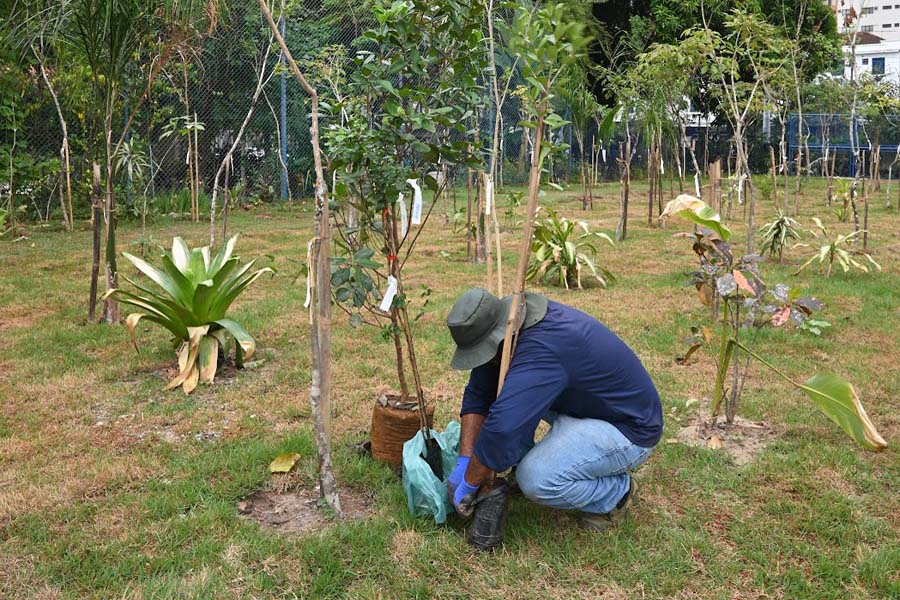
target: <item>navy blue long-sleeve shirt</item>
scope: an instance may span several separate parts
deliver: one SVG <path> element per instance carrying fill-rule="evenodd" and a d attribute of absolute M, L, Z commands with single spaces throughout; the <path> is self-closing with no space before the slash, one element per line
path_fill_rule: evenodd
<path fill-rule="evenodd" d="M 575 417 L 601 419 L 612 424 L 632 443 L 645 447 L 655 446 L 662 434 L 663 418 L 659 396 L 649 375 L 634 352 L 618 337 L 594 318 L 573 308 L 550 301 L 544 319 L 521 333 L 500 397 L 495 397 L 500 368 L 489 363 L 473 369 L 464 393 L 460 416 L 472 413 L 486 416 L 474 448 L 474 454 L 482 464 L 495 471 L 506 470 L 518 461 L 524 443 L 531 440 L 543 414 L 548 410 Z"/>

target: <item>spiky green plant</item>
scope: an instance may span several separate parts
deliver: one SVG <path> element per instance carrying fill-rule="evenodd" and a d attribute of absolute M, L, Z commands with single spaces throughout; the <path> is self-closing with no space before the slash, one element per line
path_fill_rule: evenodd
<path fill-rule="evenodd" d="M 586 221 L 572 222 L 565 218 L 560 218 L 553 209 L 547 208 L 548 217 L 536 222 L 531 247 L 531 255 L 526 273 L 526 279 L 551 283 L 567 289 L 572 285 L 582 288 L 581 274 L 585 266 L 601 286 L 605 287 L 616 279 L 611 272 L 595 263 L 597 248 L 592 242 L 596 239 L 602 239 L 615 246 L 614 242 L 610 236 L 604 233 L 591 232 Z"/>
<path fill-rule="evenodd" d="M 800 239 L 800 234 L 798 228 L 801 226 L 799 222 L 779 210 L 774 220 L 764 225 L 759 229 L 760 237 L 760 253 L 764 255 L 767 254 L 774 259 L 777 255 L 778 262 L 782 262 L 783 252 L 789 240 L 796 240 Z"/>
<path fill-rule="evenodd" d="M 254 260 L 239 266 L 239 257 L 232 255 L 239 235 L 234 235 L 211 259 L 209 246 L 190 249 L 182 238 L 174 237 L 171 253 L 163 253 L 160 269 L 127 252 L 122 255 L 160 289 L 152 288 L 124 277 L 138 292 L 112 289 L 103 298 L 112 296 L 121 303 L 133 306 L 141 311 L 129 314 L 126 321 L 133 343 L 135 327 L 141 319 L 157 323 L 171 332 L 178 359 L 179 372 L 166 386 L 167 390 L 180 386 L 187 395 L 194 390 L 199 382 L 211 383 L 216 375 L 220 347 L 226 357 L 232 342 L 235 348 L 235 361 L 239 366 L 253 355 L 256 345 L 254 340 L 239 323 L 226 317 L 226 313 L 233 302 L 248 286 L 265 273 L 273 271 L 269 267 L 253 270 Z"/>
<path fill-rule="evenodd" d="M 794 274 L 798 274 L 818 259 L 820 273 L 825 268 L 825 276 L 829 277 L 836 262 L 844 272 L 850 271 L 851 266 L 867 273 L 870 271 L 868 266 L 853 257 L 861 257 L 874 268 L 880 271 L 881 267 L 868 253 L 852 248 L 852 244 L 863 232 L 862 230 L 832 238 L 820 219 L 812 217 L 819 232 L 810 230 L 815 238 L 821 238 L 824 243 L 815 249 L 814 253 Z M 795 247 L 810 247 L 810 244 L 796 244 Z"/>

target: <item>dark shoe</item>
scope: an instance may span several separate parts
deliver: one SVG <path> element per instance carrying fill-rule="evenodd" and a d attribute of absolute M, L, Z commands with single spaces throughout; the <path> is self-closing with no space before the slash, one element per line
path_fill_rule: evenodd
<path fill-rule="evenodd" d="M 637 489 L 636 481 L 631 477 L 629 490 L 615 508 L 608 513 L 602 514 L 581 512 L 578 516 L 579 525 L 583 528 L 595 531 L 605 531 L 619 524 L 627 518 L 629 508 L 635 498 Z"/>

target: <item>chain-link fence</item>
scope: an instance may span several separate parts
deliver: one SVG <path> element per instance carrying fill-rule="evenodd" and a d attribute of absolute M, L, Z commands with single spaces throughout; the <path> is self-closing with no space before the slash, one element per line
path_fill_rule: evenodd
<path fill-rule="evenodd" d="M 131 124 L 124 148 L 119 154 L 115 185 L 123 205 L 132 212 L 189 213 L 191 188 L 196 189 L 202 210 L 216 180 L 235 202 L 272 202 L 311 196 L 313 172 L 309 132 L 309 100 L 281 63 L 281 57 L 255 3 L 232 3 L 227 17 L 197 50 L 168 57 L 148 96 L 131 115 L 125 98 L 113 119 L 114 138 L 131 118 Z M 25 86 L 0 134 L 0 147 L 12 166 L 0 175 L 0 192 L 8 196 L 12 185 L 32 215 L 45 218 L 58 209 L 61 183 L 62 112 L 69 134 L 75 215 L 88 217 L 90 198 L 90 161 L 102 161 L 102 112 L 84 79 L 88 77 L 87 66 L 68 66 L 58 53 L 46 63 L 46 79 L 34 58 L 0 66 L 4 70 L 24 68 Z M 325 0 L 303 3 L 280 21 L 293 54 L 328 97 L 328 78 L 316 73 L 335 67 L 336 56 L 351 57 L 366 44 L 361 34 L 374 23 L 369 4 Z M 569 145 L 566 153 L 554 157 L 548 168 L 552 181 L 578 180 L 582 163 L 587 163 L 595 180 L 617 179 L 623 134 L 620 127 L 611 140 L 599 140 L 596 120 L 580 133 L 570 124 L 553 132 L 555 141 Z M 500 185 L 523 182 L 528 173 L 530 130 L 522 125 L 523 115 L 519 96 L 510 93 L 501 106 L 498 175 Z M 730 132 L 726 123 L 699 119 L 686 130 L 700 165 L 730 154 Z M 769 145 L 777 145 L 781 131 L 759 119 L 748 133 L 752 170 L 765 173 L 770 167 Z M 688 178 L 693 172 L 686 149 L 667 144 L 662 160 L 674 167 L 679 161 Z M 490 99 L 478 125 L 483 139 L 491 139 L 496 108 L 486 79 L 485 93 Z M 632 167 L 638 177 L 645 166 L 645 145 L 639 137 L 634 144 Z M 497 57 L 501 78 L 511 77 L 510 90 L 522 83 L 519 73 L 506 73 L 510 61 Z M 571 109 L 561 101 L 555 110 L 564 118 L 571 118 Z M 239 134 L 241 138 L 227 166 L 222 163 Z M 57 111 L 47 83 L 55 87 L 61 109 Z M 136 81 L 147 73 L 134 72 Z"/>

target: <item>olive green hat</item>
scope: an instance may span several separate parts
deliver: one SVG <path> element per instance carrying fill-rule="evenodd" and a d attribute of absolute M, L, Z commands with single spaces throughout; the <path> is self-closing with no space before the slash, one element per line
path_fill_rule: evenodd
<path fill-rule="evenodd" d="M 493 358 L 504 339 L 506 323 L 512 303 L 512 295 L 499 299 L 483 288 L 471 288 L 458 298 L 451 309 L 447 319 L 447 325 L 457 346 L 451 362 L 451 367 L 458 370 L 469 370 L 484 364 Z M 520 321 L 521 329 L 527 329 L 544 318 L 548 305 L 548 298 L 526 291 L 524 313 Z"/>

